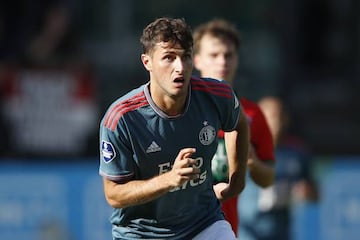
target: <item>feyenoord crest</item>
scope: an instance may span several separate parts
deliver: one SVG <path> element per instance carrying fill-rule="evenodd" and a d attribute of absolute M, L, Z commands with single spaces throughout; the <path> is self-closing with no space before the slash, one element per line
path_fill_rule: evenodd
<path fill-rule="evenodd" d="M 215 128 L 210 125 L 209 126 L 207 121 L 204 121 L 203 123 L 204 127 L 201 130 L 199 134 L 199 138 L 200 142 L 204 145 L 208 145 L 212 143 L 213 142 L 215 138 L 217 133 L 216 134 Z"/>

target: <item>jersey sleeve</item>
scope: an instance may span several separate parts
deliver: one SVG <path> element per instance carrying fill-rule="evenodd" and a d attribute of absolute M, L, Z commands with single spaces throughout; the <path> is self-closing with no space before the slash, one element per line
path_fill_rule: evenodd
<path fill-rule="evenodd" d="M 231 131 L 235 129 L 235 128 L 238 123 L 240 114 L 243 114 L 242 109 L 239 101 L 234 91 L 230 88 L 231 92 L 230 97 L 226 98 L 226 102 L 224 105 L 220 106 L 222 114 L 222 124 L 221 129 L 225 132 Z"/>
<path fill-rule="evenodd" d="M 127 140 L 125 128 L 121 124 L 120 120 L 117 127 L 114 131 L 108 128 L 102 122 L 100 128 L 100 161 L 99 174 L 104 177 L 108 178 L 110 180 L 118 182 L 126 182 L 134 177 L 134 168 L 133 151 L 132 153 L 130 142 Z"/>
<path fill-rule="evenodd" d="M 250 129 L 251 137 L 250 135 L 251 142 L 253 145 L 256 153 L 260 160 L 265 161 L 275 161 L 274 154 L 274 146 L 272 136 L 264 115 L 258 105 L 254 104 L 254 113 L 251 124 L 250 125 Z"/>
<path fill-rule="evenodd" d="M 231 131 L 235 128 L 239 120 L 241 109 L 239 101 L 233 89 L 230 84 L 225 81 L 220 80 L 211 78 L 197 78 L 192 77 L 191 82 L 192 91 L 198 93 L 198 100 L 201 104 L 210 108 L 215 109 L 218 115 L 219 125 L 220 129 L 226 132 Z"/>

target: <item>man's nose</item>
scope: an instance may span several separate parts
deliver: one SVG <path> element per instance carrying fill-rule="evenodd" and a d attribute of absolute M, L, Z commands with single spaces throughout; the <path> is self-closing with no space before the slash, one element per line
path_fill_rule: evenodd
<path fill-rule="evenodd" d="M 185 63 L 184 64 L 184 60 L 183 60 L 179 57 L 177 58 L 176 58 L 174 63 L 175 65 L 175 70 L 178 72 L 183 72 Z"/>
<path fill-rule="evenodd" d="M 218 57 L 218 62 L 223 65 L 227 64 L 226 63 L 226 56 L 221 55 L 221 56 Z"/>

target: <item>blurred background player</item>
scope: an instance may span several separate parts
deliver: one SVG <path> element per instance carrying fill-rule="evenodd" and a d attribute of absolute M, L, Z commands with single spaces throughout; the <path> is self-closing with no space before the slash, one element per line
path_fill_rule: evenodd
<path fill-rule="evenodd" d="M 240 34 L 234 25 L 223 19 L 215 19 L 200 25 L 194 29 L 194 66 L 200 73 L 202 77 L 207 77 L 224 80 L 233 85 L 234 80 L 238 64 L 238 52 L 240 45 Z M 240 101 L 246 114 L 250 128 L 250 141 L 251 143 L 247 165 L 249 170 L 248 173 L 252 180 L 260 187 L 268 187 L 273 183 L 274 175 L 274 159 L 273 146 L 271 134 L 264 117 L 257 104 L 241 96 Z M 223 132 L 220 131 L 218 135 L 220 139 L 217 151 L 212 162 L 213 173 L 215 182 L 220 182 L 227 181 L 227 160 L 226 149 L 223 136 Z M 230 222 L 235 233 L 238 234 L 238 196 L 223 202 L 222 206 L 226 219 Z"/>
<path fill-rule="evenodd" d="M 261 98 L 258 103 L 266 118 L 270 128 L 275 146 L 276 167 L 275 168 L 275 180 L 274 185 L 260 192 L 259 200 L 257 201 L 258 207 L 253 213 L 245 218 L 241 219 L 241 239 L 249 239 L 266 240 L 270 239 L 285 240 L 291 239 L 291 228 L 292 224 L 291 213 L 291 204 L 295 201 L 316 201 L 318 197 L 316 186 L 311 175 L 311 158 L 303 143 L 298 137 L 290 136 L 287 132 L 290 122 L 289 114 L 280 98 L 271 96 Z M 246 206 L 251 199 L 245 198 L 241 202 Z M 246 198 L 246 193 L 243 194 Z"/>

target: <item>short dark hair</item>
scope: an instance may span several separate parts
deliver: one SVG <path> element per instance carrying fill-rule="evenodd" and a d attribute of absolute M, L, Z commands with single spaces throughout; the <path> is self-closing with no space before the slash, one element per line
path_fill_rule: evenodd
<path fill-rule="evenodd" d="M 227 40 L 232 42 L 235 46 L 237 50 L 240 48 L 241 41 L 240 34 L 238 30 L 235 25 L 223 19 L 216 18 L 200 25 L 194 29 L 193 37 L 194 39 L 194 50 L 196 54 L 200 49 L 200 42 L 203 36 L 207 34 L 223 40 Z"/>
<path fill-rule="evenodd" d="M 141 36 L 140 40 L 143 49 L 143 53 L 147 53 L 151 52 L 156 44 L 160 42 L 170 42 L 173 44 L 179 43 L 182 48 L 186 50 L 189 50 L 193 48 L 193 42 L 192 31 L 190 27 L 183 18 L 178 18 L 162 17 L 155 20 L 145 27 Z"/>

